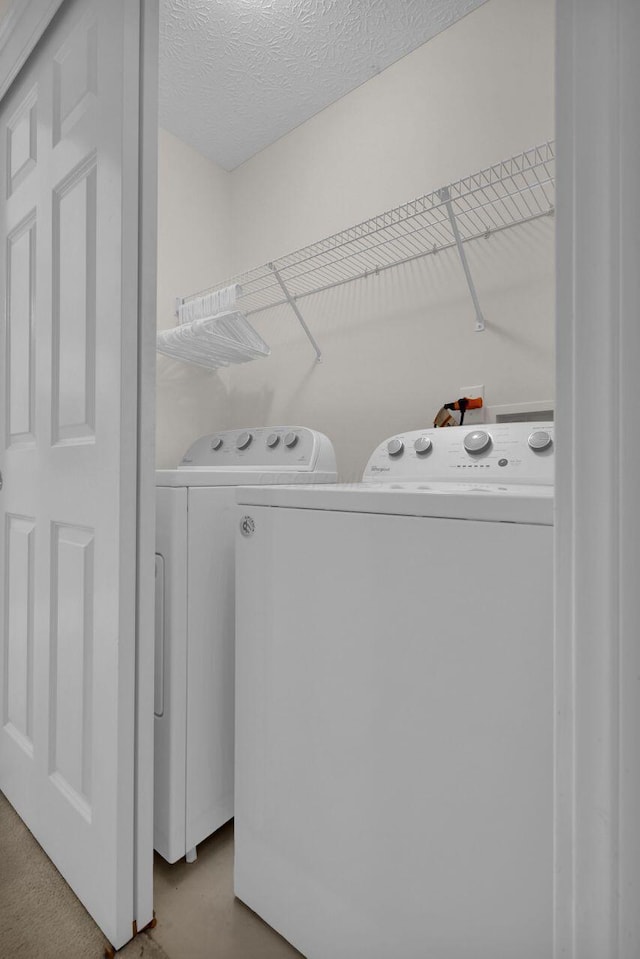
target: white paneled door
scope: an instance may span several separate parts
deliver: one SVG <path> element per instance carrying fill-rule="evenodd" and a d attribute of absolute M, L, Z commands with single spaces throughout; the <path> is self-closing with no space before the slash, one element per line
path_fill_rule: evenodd
<path fill-rule="evenodd" d="M 138 236 L 140 3 L 129 0 L 66 0 L 0 105 L 0 292 L 3 300 L 0 329 L 0 467 L 3 483 L 0 500 L 0 787 L 115 947 L 132 937 L 136 910 L 134 796 L 135 756 L 136 650 L 136 524 L 138 388 Z"/>

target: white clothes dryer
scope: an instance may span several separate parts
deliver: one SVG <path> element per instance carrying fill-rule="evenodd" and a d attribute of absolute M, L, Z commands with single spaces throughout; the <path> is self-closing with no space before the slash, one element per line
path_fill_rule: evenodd
<path fill-rule="evenodd" d="M 237 585 L 235 894 L 310 959 L 552 959 L 553 821 L 553 605 L 552 601 L 553 425 L 518 423 L 430 430 L 394 436 L 373 452 L 361 484 L 302 488 L 254 488 L 238 490 Z"/>
<path fill-rule="evenodd" d="M 233 816 L 235 571 L 234 563 L 235 495 L 237 485 L 275 483 L 336 482 L 335 458 L 331 442 L 323 435 L 307 428 L 285 427 L 227 431 L 200 438 L 187 452 L 176 470 L 157 470 L 156 623 L 154 825 L 154 847 L 170 863 L 186 855 L 192 862 L 196 845 Z"/>

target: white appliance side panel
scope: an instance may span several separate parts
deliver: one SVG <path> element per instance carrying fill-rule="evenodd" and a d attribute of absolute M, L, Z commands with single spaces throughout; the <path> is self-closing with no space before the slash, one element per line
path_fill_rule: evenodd
<path fill-rule="evenodd" d="M 546 527 L 240 506 L 256 522 L 253 536 L 237 535 L 237 682 L 235 864 L 235 893 L 310 959 L 340 959 L 432 956 L 449 959 L 552 959 L 552 528 Z"/>
<path fill-rule="evenodd" d="M 189 556 L 188 613 L 189 617 L 186 798 L 186 848 L 192 848 L 233 816 L 235 588 L 235 487 L 189 489 Z"/>
<path fill-rule="evenodd" d="M 163 630 L 156 629 L 156 640 L 163 638 L 162 715 L 154 717 L 154 848 L 170 863 L 185 855 L 185 801 L 187 662 L 187 489 L 156 489 L 156 553 L 164 559 L 164 598 L 158 605 L 162 609 L 164 621 Z"/>

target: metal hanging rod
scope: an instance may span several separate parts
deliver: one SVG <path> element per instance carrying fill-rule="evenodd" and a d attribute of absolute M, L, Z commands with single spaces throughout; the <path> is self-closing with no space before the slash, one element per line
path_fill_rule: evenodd
<path fill-rule="evenodd" d="M 184 302 L 236 283 L 243 289 L 237 306 L 248 316 L 284 305 L 292 307 L 319 358 L 320 350 L 302 315 L 299 305 L 300 300 L 455 247 L 461 260 L 476 312 L 476 329 L 484 328 L 484 319 L 464 248 L 469 241 L 491 235 L 554 213 L 555 191 L 555 152 L 552 140 L 524 152 L 308 246 L 185 298 Z"/>

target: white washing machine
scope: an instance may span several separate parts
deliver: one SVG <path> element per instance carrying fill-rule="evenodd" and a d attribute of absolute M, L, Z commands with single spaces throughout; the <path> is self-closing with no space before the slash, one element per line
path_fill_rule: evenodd
<path fill-rule="evenodd" d="M 329 439 L 307 428 L 284 427 L 222 432 L 201 438 L 190 448 L 177 469 L 157 471 L 156 622 L 154 848 L 170 863 L 185 855 L 193 861 L 196 845 L 233 816 L 234 692 L 234 572 L 235 494 L 238 484 L 336 482 L 335 456 Z"/>
<path fill-rule="evenodd" d="M 552 656 L 553 425 L 520 423 L 432 430 L 395 436 L 374 451 L 360 485 L 306 488 L 255 488 L 238 490 L 237 585 L 235 894 L 310 959 L 552 959 Z"/>

